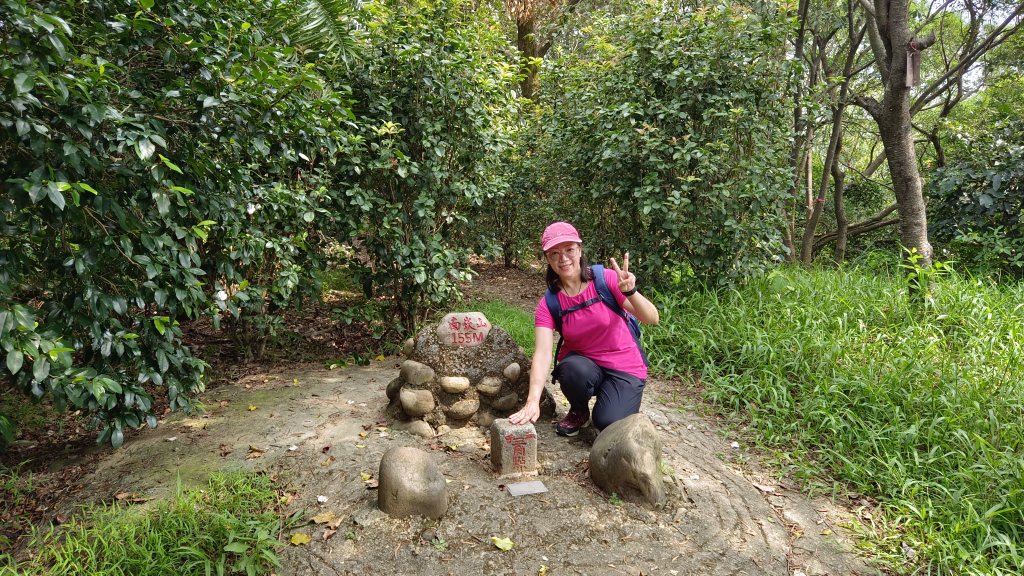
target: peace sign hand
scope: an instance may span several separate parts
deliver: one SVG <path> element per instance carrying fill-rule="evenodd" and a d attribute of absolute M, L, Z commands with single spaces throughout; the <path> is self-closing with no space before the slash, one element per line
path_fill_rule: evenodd
<path fill-rule="evenodd" d="M 623 264 L 621 269 L 613 256 L 610 260 L 612 269 L 616 272 L 618 279 L 618 287 L 621 292 L 626 293 L 635 290 L 636 283 L 636 279 L 635 275 L 629 272 L 629 253 L 625 252 L 623 256 Z"/>

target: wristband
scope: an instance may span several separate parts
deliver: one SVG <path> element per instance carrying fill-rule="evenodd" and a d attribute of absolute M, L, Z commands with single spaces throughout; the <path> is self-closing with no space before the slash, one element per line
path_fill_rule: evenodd
<path fill-rule="evenodd" d="M 637 291 L 637 289 L 635 285 L 634 288 L 628 291 L 622 292 L 623 295 L 628 298 L 635 294 Z"/>

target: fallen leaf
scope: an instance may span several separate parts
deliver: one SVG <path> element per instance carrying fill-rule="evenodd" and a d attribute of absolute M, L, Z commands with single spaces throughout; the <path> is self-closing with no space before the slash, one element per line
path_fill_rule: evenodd
<path fill-rule="evenodd" d="M 248 411 L 255 411 L 257 410 L 257 406 L 253 405 L 249 405 L 248 407 Z"/>
<path fill-rule="evenodd" d="M 338 519 L 337 515 L 332 511 L 326 511 L 316 515 L 312 519 L 313 522 L 317 524 L 327 524 Z"/>
<path fill-rule="evenodd" d="M 377 361 L 383 361 L 386 359 L 384 355 L 379 355 L 375 357 L 376 362 Z"/>
<path fill-rule="evenodd" d="M 542 564 L 539 568 L 538 571 L 537 576 L 547 576 L 549 572 L 549 570 L 548 566 Z"/>
<path fill-rule="evenodd" d="M 335 529 L 325 529 L 322 535 L 322 539 L 325 541 L 329 540 L 331 538 L 336 534 L 337 530 Z"/>
<path fill-rule="evenodd" d="M 355 447 L 361 449 L 368 447 L 364 444 L 356 444 Z"/>
<path fill-rule="evenodd" d="M 322 466 L 328 466 L 336 460 L 336 458 L 332 455 L 328 455 L 324 460 L 320 462 L 321 467 Z"/>
<path fill-rule="evenodd" d="M 303 545 L 307 544 L 311 541 L 311 537 L 309 535 L 302 533 L 298 533 L 291 536 L 290 541 L 291 545 Z"/>
<path fill-rule="evenodd" d="M 368 436 L 368 432 L 362 431 L 364 432 L 359 432 L 359 434 L 358 434 L 360 438 L 365 438 Z"/>
<path fill-rule="evenodd" d="M 387 427 L 379 426 L 375 429 L 379 432 L 387 432 L 388 430 L 388 428 Z"/>
<path fill-rule="evenodd" d="M 219 406 L 221 407 L 225 407 L 229 406 L 230 402 L 227 400 L 222 400 L 219 402 Z"/>
<path fill-rule="evenodd" d="M 374 489 L 378 488 L 379 484 L 377 479 L 372 479 L 364 483 L 367 489 Z"/>
<path fill-rule="evenodd" d="M 342 523 L 344 518 L 339 517 L 334 520 L 327 523 L 326 524 L 327 527 L 332 530 L 337 530 Z"/>
<path fill-rule="evenodd" d="M 220 457 L 225 457 L 233 452 L 233 448 L 226 444 L 219 444 Z"/>
<path fill-rule="evenodd" d="M 264 456 L 264 452 L 256 450 L 252 450 L 247 454 L 246 458 L 247 460 L 256 459 L 260 458 Z"/>
<path fill-rule="evenodd" d="M 758 484 L 755 483 L 754 486 L 761 491 L 765 493 L 771 493 L 775 492 L 776 488 L 777 487 Z"/>
<path fill-rule="evenodd" d="M 363 424 L 362 426 L 363 430 L 367 430 L 365 431 L 371 430 L 369 429 L 373 427 L 373 424 Z"/>
<path fill-rule="evenodd" d="M 364 472 L 361 473 L 361 478 L 364 482 L 368 481 L 372 478 L 372 474 Z"/>
<path fill-rule="evenodd" d="M 491 539 L 492 543 L 499 549 L 505 551 L 511 550 L 515 546 L 512 540 L 508 538 L 500 538 L 492 535 Z"/>
<path fill-rule="evenodd" d="M 832 535 L 833 533 L 833 531 L 829 529 L 827 529 L 823 531 L 822 530 L 821 535 Z"/>

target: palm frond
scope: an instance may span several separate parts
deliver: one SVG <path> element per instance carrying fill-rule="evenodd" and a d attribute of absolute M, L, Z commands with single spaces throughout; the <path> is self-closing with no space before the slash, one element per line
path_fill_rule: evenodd
<path fill-rule="evenodd" d="M 291 44 L 305 53 L 317 59 L 324 59 L 330 62 L 348 64 L 359 56 L 358 38 L 360 25 L 356 17 L 359 9 L 358 0 L 270 0 L 273 25 L 285 34 Z"/>

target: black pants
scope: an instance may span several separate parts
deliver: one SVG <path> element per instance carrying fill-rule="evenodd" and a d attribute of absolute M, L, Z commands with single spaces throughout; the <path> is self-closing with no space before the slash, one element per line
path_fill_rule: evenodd
<path fill-rule="evenodd" d="M 639 412 L 645 381 L 624 372 L 600 367 L 590 359 L 580 355 L 573 353 L 558 363 L 554 376 L 559 383 L 562 391 L 574 409 L 585 410 L 589 405 L 590 397 L 597 396 L 592 415 L 593 425 L 600 430 L 625 417 Z"/>

